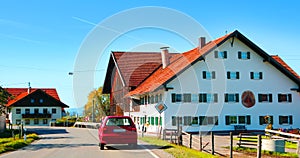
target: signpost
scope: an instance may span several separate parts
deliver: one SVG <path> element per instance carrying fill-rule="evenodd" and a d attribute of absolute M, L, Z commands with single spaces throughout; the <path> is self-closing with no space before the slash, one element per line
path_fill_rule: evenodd
<path fill-rule="evenodd" d="M 158 127 L 158 137 L 162 136 L 161 135 L 161 124 L 160 126 L 161 118 L 161 113 L 167 109 L 167 106 L 162 102 L 158 102 L 160 103 L 157 103 L 155 107 L 158 112 L 159 112 Z"/>

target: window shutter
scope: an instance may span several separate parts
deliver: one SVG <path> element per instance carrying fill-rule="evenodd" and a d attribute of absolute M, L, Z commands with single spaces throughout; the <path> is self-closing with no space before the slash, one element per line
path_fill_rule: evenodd
<path fill-rule="evenodd" d="M 222 52 L 224 53 L 224 59 L 228 58 L 227 57 L 227 51 Z"/>
<path fill-rule="evenodd" d="M 248 115 L 246 117 L 246 124 L 250 125 L 251 123 L 251 117 L 252 116 Z"/>
<path fill-rule="evenodd" d="M 206 71 L 204 71 L 202 73 L 203 75 L 203 79 L 206 79 Z"/>
<path fill-rule="evenodd" d="M 289 115 L 289 123 L 290 125 L 293 124 L 293 116 L 291 115 Z"/>
<path fill-rule="evenodd" d="M 218 51 L 214 51 L 215 58 L 218 58 Z"/>
<path fill-rule="evenodd" d="M 199 94 L 199 102 L 202 103 L 203 101 L 203 94 Z"/>
<path fill-rule="evenodd" d="M 241 51 L 239 51 L 238 54 L 238 59 L 241 59 Z"/>
<path fill-rule="evenodd" d="M 250 52 L 247 52 L 247 59 L 250 59 Z"/>
<path fill-rule="evenodd" d="M 216 78 L 215 71 L 212 71 L 212 79 L 215 79 Z"/>
<path fill-rule="evenodd" d="M 226 125 L 230 125 L 229 118 L 229 116 L 225 116 L 225 123 Z"/>
<path fill-rule="evenodd" d="M 199 116 L 199 125 L 203 125 L 204 116 Z"/>
<path fill-rule="evenodd" d="M 254 79 L 254 72 L 250 72 L 250 78 L 253 79 Z"/>
<path fill-rule="evenodd" d="M 263 73 L 261 72 L 259 72 L 259 79 L 263 79 Z"/>
<path fill-rule="evenodd" d="M 237 92 L 235 95 L 235 101 L 238 102 L 239 102 L 239 94 Z"/>
<path fill-rule="evenodd" d="M 283 124 L 282 121 L 282 116 L 279 116 L 279 123 L 280 125 Z"/>
<path fill-rule="evenodd" d="M 268 97 L 270 103 L 271 101 L 272 103 L 272 94 L 269 94 L 269 99 Z"/>
<path fill-rule="evenodd" d="M 225 102 L 228 102 L 228 93 L 226 93 L 225 96 Z"/>
<path fill-rule="evenodd" d="M 271 119 L 270 123 L 273 124 L 273 116 L 270 116 L 270 121 Z"/>
<path fill-rule="evenodd" d="M 216 116 L 214 117 L 215 125 L 218 125 L 218 116 Z"/>
<path fill-rule="evenodd" d="M 258 102 L 262 102 L 262 94 L 258 94 Z"/>
<path fill-rule="evenodd" d="M 278 94 L 278 102 L 282 102 L 281 94 Z"/>
<path fill-rule="evenodd" d="M 170 94 L 172 95 L 172 101 L 173 103 L 176 102 L 176 94 L 174 93 Z"/>
<path fill-rule="evenodd" d="M 236 79 L 239 79 L 239 72 L 236 72 Z"/>
<path fill-rule="evenodd" d="M 205 94 L 207 93 L 203 94 L 203 102 L 205 102 L 206 104 L 207 100 L 207 94 Z"/>
<path fill-rule="evenodd" d="M 218 102 L 218 94 L 216 92 L 214 95 L 214 102 Z"/>
<path fill-rule="evenodd" d="M 259 121 L 260 125 L 263 125 L 265 123 L 264 116 L 259 116 Z"/>
<path fill-rule="evenodd" d="M 230 71 L 227 71 L 227 79 L 230 79 Z"/>
<path fill-rule="evenodd" d="M 292 94 L 288 94 L 288 102 L 292 102 Z"/>

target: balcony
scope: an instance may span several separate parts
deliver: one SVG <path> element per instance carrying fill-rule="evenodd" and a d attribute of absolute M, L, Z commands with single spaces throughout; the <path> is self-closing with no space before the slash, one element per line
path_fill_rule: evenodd
<path fill-rule="evenodd" d="M 44 114 L 40 113 L 36 113 L 34 114 L 22 114 L 22 118 L 51 118 L 51 114 Z"/>

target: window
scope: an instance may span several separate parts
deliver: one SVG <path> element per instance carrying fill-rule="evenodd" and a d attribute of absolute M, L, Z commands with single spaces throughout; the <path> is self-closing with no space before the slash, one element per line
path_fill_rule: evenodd
<path fill-rule="evenodd" d="M 43 124 L 48 124 L 48 119 L 43 119 Z"/>
<path fill-rule="evenodd" d="M 272 102 L 272 94 L 258 94 L 258 102 Z"/>
<path fill-rule="evenodd" d="M 291 124 L 289 125 L 293 124 L 293 116 L 291 115 L 287 116 L 279 116 L 279 122 L 280 126 L 282 124 Z"/>
<path fill-rule="evenodd" d="M 25 109 L 25 114 L 30 114 L 30 109 Z"/>
<path fill-rule="evenodd" d="M 268 123 L 273 124 L 273 116 L 267 115 L 265 116 L 259 116 L 259 121 L 260 125 L 261 125 L 270 124 Z"/>
<path fill-rule="evenodd" d="M 34 103 L 35 101 L 32 97 L 30 100 L 31 103 Z"/>
<path fill-rule="evenodd" d="M 175 102 L 181 102 L 182 100 L 182 94 L 178 94 L 172 93 L 172 100 L 173 104 Z"/>
<path fill-rule="evenodd" d="M 227 71 L 227 79 L 239 79 L 239 72 L 235 72 Z"/>
<path fill-rule="evenodd" d="M 39 99 L 39 102 L 42 103 L 45 101 L 43 99 Z"/>
<path fill-rule="evenodd" d="M 30 119 L 25 119 L 25 125 L 29 125 L 30 123 Z"/>
<path fill-rule="evenodd" d="M 191 116 L 184 116 L 184 125 L 187 126 L 191 125 Z"/>
<path fill-rule="evenodd" d="M 57 110 L 56 112 L 57 109 L 56 108 L 52 108 L 52 114 L 56 114 Z"/>
<path fill-rule="evenodd" d="M 218 100 L 218 94 L 217 93 L 213 94 L 207 93 L 200 93 L 199 96 L 199 102 L 202 103 L 213 102 L 217 102 Z"/>
<path fill-rule="evenodd" d="M 239 51 L 238 54 L 238 59 L 242 59 L 247 60 L 245 59 L 250 59 L 250 52 L 243 52 Z"/>
<path fill-rule="evenodd" d="M 48 112 L 47 108 L 44 108 L 43 110 L 43 114 L 47 114 Z"/>
<path fill-rule="evenodd" d="M 226 125 L 237 124 L 246 124 L 250 125 L 251 123 L 251 116 L 249 115 L 245 115 L 247 116 L 240 115 L 242 116 L 225 116 L 225 123 Z"/>
<path fill-rule="evenodd" d="M 239 102 L 239 94 L 238 93 L 234 94 L 230 94 L 226 93 L 225 96 L 225 102 Z"/>
<path fill-rule="evenodd" d="M 183 102 L 191 102 L 191 94 L 183 94 Z"/>
<path fill-rule="evenodd" d="M 34 114 L 38 114 L 39 113 L 39 109 L 37 108 L 34 109 Z"/>
<path fill-rule="evenodd" d="M 177 126 L 177 119 L 179 119 L 179 125 L 182 125 L 182 117 L 180 117 L 172 116 L 172 126 Z M 161 120 L 162 120 L 162 119 L 161 118 Z"/>
<path fill-rule="evenodd" d="M 199 124 L 198 119 L 198 117 L 192 117 L 192 125 L 198 125 Z"/>
<path fill-rule="evenodd" d="M 223 59 L 226 59 L 227 57 L 227 51 L 216 51 L 214 52 L 215 58 Z"/>
<path fill-rule="evenodd" d="M 21 124 L 21 120 L 20 119 L 16 119 L 16 124 L 19 125 Z"/>
<path fill-rule="evenodd" d="M 263 73 L 261 72 L 250 72 L 250 78 L 254 80 L 259 80 L 263 79 Z"/>
<path fill-rule="evenodd" d="M 218 125 L 218 116 L 199 116 L 199 125 Z"/>
<path fill-rule="evenodd" d="M 292 95 L 290 94 L 278 94 L 278 102 L 292 102 Z"/>
<path fill-rule="evenodd" d="M 21 109 L 17 108 L 19 109 L 16 109 L 16 114 L 21 114 Z"/>
<path fill-rule="evenodd" d="M 210 71 L 212 72 L 207 71 L 203 71 L 202 73 L 203 77 L 203 79 L 209 79 L 207 80 L 211 79 L 215 79 L 216 78 L 215 73 L 215 71 Z"/>
<path fill-rule="evenodd" d="M 192 94 L 191 98 L 192 96 L 191 100 L 192 98 L 192 102 L 198 102 L 198 94 Z"/>
<path fill-rule="evenodd" d="M 34 124 L 36 124 L 34 125 L 39 124 L 39 119 L 34 119 Z"/>

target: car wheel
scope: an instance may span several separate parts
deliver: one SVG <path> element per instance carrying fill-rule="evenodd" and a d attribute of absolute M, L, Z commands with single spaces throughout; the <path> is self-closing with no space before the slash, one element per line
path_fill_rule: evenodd
<path fill-rule="evenodd" d="M 101 143 L 98 145 L 100 146 L 100 150 L 104 150 L 104 145 L 105 144 Z"/>

